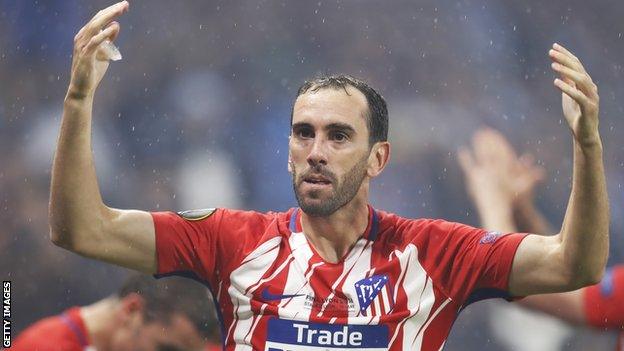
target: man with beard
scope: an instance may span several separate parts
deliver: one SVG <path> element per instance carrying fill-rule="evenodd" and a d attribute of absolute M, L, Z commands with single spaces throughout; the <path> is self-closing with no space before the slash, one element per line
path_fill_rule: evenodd
<path fill-rule="evenodd" d="M 548 53 L 559 76 L 554 85 L 563 92 L 563 111 L 574 137 L 574 182 L 567 215 L 560 233 L 554 237 L 520 234 L 503 235 L 441 220 L 408 219 L 373 208 L 368 202 L 370 180 L 380 174 L 389 160 L 388 117 L 385 101 L 374 89 L 358 79 L 342 75 L 317 78 L 302 85 L 293 106 L 288 165 L 299 207 L 282 213 L 263 213 L 225 209 L 206 209 L 177 213 L 111 209 L 104 204 L 100 195 L 90 149 L 90 128 L 94 92 L 109 65 L 101 45 L 117 36 L 120 25 L 112 20 L 128 9 L 128 2 L 121 2 L 98 13 L 76 36 L 70 86 L 65 100 L 62 124 L 53 170 L 50 211 L 51 239 L 56 244 L 79 254 L 158 275 L 179 274 L 201 280 L 211 287 L 221 311 L 226 349 L 268 350 L 353 349 L 374 350 L 440 350 L 459 310 L 471 301 L 494 296 L 511 297 L 546 292 L 572 290 L 601 280 L 608 250 L 608 206 L 602 160 L 602 146 L 598 131 L 598 97 L 595 86 L 576 57 L 557 44 Z"/>

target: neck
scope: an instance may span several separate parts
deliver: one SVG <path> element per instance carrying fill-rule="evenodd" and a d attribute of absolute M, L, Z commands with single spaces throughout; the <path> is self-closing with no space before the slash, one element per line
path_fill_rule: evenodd
<path fill-rule="evenodd" d="M 316 217 L 310 216 L 302 211 L 301 218 L 301 224 L 304 232 L 309 241 L 324 260 L 329 262 L 336 263 L 340 261 L 349 251 L 366 229 L 368 224 L 368 208 L 367 204 L 368 194 L 368 190 L 366 186 L 362 186 L 360 190 L 352 200 L 344 206 L 329 216 L 325 217 Z"/>
<path fill-rule="evenodd" d="M 115 319 L 114 317 L 117 306 L 118 298 L 110 297 L 81 308 L 81 316 L 83 319 L 91 345 L 98 351 L 103 351 L 110 350 L 110 346 L 109 339 L 115 327 Z"/>

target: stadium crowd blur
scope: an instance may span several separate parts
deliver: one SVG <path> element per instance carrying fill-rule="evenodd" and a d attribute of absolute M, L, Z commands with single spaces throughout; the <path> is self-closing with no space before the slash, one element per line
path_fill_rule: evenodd
<path fill-rule="evenodd" d="M 513 1 L 502 2 L 473 0 L 377 1 L 217 1 L 175 2 L 161 0 L 132 2 L 130 11 L 120 19 L 122 29 L 117 43 L 124 60 L 112 63 L 96 96 L 94 118 L 94 151 L 102 195 L 112 207 L 159 210 L 216 207 L 283 210 L 296 205 L 286 167 L 290 109 L 296 90 L 303 80 L 319 73 L 347 73 L 366 79 L 383 94 L 389 103 L 392 159 L 384 174 L 372 184 L 372 205 L 411 217 L 437 217 L 478 225 L 478 219 L 467 198 L 455 153 L 479 126 L 488 125 L 504 132 L 518 150 L 532 152 L 549 174 L 537 197 L 538 205 L 554 225 L 561 223 L 570 187 L 572 140 L 561 113 L 561 97 L 553 86 L 547 51 L 554 41 L 563 43 L 579 56 L 598 85 L 601 98 L 601 127 L 612 212 L 610 264 L 624 261 L 624 144 L 622 140 L 624 95 L 622 60 L 624 53 L 623 1 Z M 70 306 L 85 304 L 112 293 L 127 274 L 125 270 L 82 258 L 54 246 L 48 239 L 47 208 L 51 165 L 70 68 L 73 35 L 95 12 L 111 3 L 106 1 L 0 1 L 0 253 L 0 271 L 4 280 L 12 280 L 14 333 L 42 316 L 55 314 Z M 446 350 L 502 350 L 507 345 L 494 335 L 497 324 L 490 321 L 493 308 L 470 308 L 464 311 L 454 328 Z M 558 325 L 564 350 L 582 349 L 586 338 L 601 339 L 608 336 L 570 332 Z"/>

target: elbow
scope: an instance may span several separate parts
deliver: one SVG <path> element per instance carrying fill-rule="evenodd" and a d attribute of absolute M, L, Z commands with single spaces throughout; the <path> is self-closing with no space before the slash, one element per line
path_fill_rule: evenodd
<path fill-rule="evenodd" d="M 50 225 L 50 241 L 55 245 L 64 249 L 71 250 L 72 247 L 70 238 L 71 238 L 70 231 L 65 228 L 59 228 L 58 226 Z"/>
<path fill-rule="evenodd" d="M 576 270 L 571 274 L 569 274 L 568 285 L 566 290 L 571 291 L 580 289 L 589 286 L 595 285 L 601 282 L 604 276 L 605 272 L 605 266 L 594 269 L 582 269 Z"/>
<path fill-rule="evenodd" d="M 587 286 L 599 284 L 602 280 L 605 274 L 605 268 L 604 266 L 600 269 L 594 271 L 596 272 L 588 273 L 586 278 L 584 282 L 582 283 L 586 284 L 583 286 Z"/>

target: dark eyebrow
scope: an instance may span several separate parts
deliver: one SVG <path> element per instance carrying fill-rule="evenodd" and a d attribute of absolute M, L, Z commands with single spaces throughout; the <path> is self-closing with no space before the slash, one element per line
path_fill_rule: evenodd
<path fill-rule="evenodd" d="M 339 122 L 335 122 L 325 126 L 324 130 L 331 131 L 341 131 L 350 135 L 354 135 L 356 131 L 350 124 Z M 315 129 L 310 123 L 304 122 L 297 122 L 292 125 L 292 131 L 296 131 L 305 128 Z"/>
<path fill-rule="evenodd" d="M 328 130 L 338 130 L 346 132 L 349 134 L 354 134 L 355 130 L 351 125 L 344 123 L 336 122 L 338 123 L 332 123 L 328 125 L 325 129 Z"/>
<path fill-rule="evenodd" d="M 298 123 L 294 123 L 291 127 L 292 130 L 303 128 L 312 128 L 312 125 L 308 123 L 302 122 L 296 122 Z"/>

